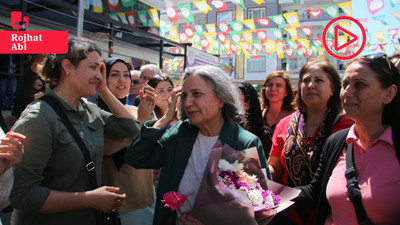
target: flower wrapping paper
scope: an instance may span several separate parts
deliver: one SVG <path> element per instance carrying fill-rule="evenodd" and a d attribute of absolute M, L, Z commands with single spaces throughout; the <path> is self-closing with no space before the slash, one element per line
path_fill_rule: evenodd
<path fill-rule="evenodd" d="M 219 225 L 223 224 L 238 225 L 264 225 L 269 223 L 275 214 L 279 213 L 293 204 L 291 200 L 298 196 L 301 191 L 271 181 L 266 178 L 266 170 L 262 168 L 259 159 L 257 150 L 255 147 L 241 151 L 237 151 L 226 145 L 222 146 L 222 144 L 219 140 L 214 146 L 209 158 L 199 189 L 191 214 L 203 223 L 207 225 Z M 242 204 L 244 196 L 240 191 L 222 187 L 219 183 L 217 175 L 218 165 L 221 158 L 226 160 L 231 163 L 237 160 L 244 164 L 244 171 L 257 176 L 258 182 L 264 190 L 270 190 L 276 195 L 280 196 L 280 203 L 275 209 L 256 209 L 253 207 Z"/>

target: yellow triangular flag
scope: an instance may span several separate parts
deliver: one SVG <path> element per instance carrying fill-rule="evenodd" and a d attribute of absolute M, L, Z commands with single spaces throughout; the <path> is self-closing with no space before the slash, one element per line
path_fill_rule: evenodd
<path fill-rule="evenodd" d="M 155 25 L 158 27 L 160 22 L 159 19 L 158 13 L 157 9 L 153 8 L 155 9 L 148 9 L 148 12 L 150 17 Z"/>
<path fill-rule="evenodd" d="M 290 35 L 292 40 L 296 40 L 297 38 L 297 30 L 294 26 L 294 28 L 284 28 Z"/>
<path fill-rule="evenodd" d="M 379 32 L 374 32 L 374 35 L 379 42 L 382 43 L 385 41 L 385 31 L 377 31 Z"/>
<path fill-rule="evenodd" d="M 339 3 L 338 5 L 341 9 L 342 7 L 342 9 L 347 16 L 351 17 L 352 15 L 352 4 L 350 0 L 349 2 Z"/>
<path fill-rule="evenodd" d="M 259 5 L 263 3 L 265 3 L 265 1 L 263 0 L 254 0 L 252 1 Z"/>
<path fill-rule="evenodd" d="M 93 9 L 94 7 L 93 11 L 97 13 L 103 13 L 103 9 L 102 2 L 101 0 L 93 0 Z"/>
<path fill-rule="evenodd" d="M 299 27 L 300 27 L 299 22 L 299 20 L 297 12 L 293 12 L 291 13 L 287 13 L 283 14 L 283 15 L 289 24 L 292 28 Z"/>
<path fill-rule="evenodd" d="M 171 40 L 172 40 L 171 38 L 177 39 L 178 37 L 177 27 L 175 26 L 170 26 L 169 29 L 169 35 Z"/>
<path fill-rule="evenodd" d="M 209 10 L 210 12 L 212 9 L 207 3 L 206 1 L 202 0 L 200 1 L 193 2 L 199 9 L 200 10 L 205 14 L 207 14 Z"/>
<path fill-rule="evenodd" d="M 208 32 L 209 33 L 213 36 L 216 36 L 216 29 L 215 24 L 205 24 L 206 28 Z"/>
<path fill-rule="evenodd" d="M 254 21 L 254 19 L 246 19 L 248 20 L 243 20 L 242 23 L 247 27 L 251 30 L 249 31 L 256 32 L 256 27 Z"/>
<path fill-rule="evenodd" d="M 245 40 L 247 44 L 252 44 L 253 40 L 252 35 L 253 37 L 252 32 L 253 31 L 243 31 L 243 35 L 244 39 Z"/>
<path fill-rule="evenodd" d="M 210 46 L 211 44 L 211 47 L 214 43 L 214 36 L 212 34 L 205 32 L 204 34 Z"/>

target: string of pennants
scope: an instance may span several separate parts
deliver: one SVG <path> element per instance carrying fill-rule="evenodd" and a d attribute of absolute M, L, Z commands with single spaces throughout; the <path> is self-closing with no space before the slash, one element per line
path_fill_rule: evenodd
<path fill-rule="evenodd" d="M 195 48 L 215 54 L 225 54 L 229 56 L 233 53 L 240 56 L 242 51 L 248 59 L 252 54 L 254 58 L 258 58 L 262 52 L 264 45 L 269 57 L 275 52 L 282 58 L 284 52 L 290 57 L 297 53 L 300 57 L 312 57 L 323 54 L 321 38 L 307 39 L 298 39 L 297 27 L 310 38 L 312 37 L 312 26 L 300 26 L 299 20 L 297 12 L 287 13 L 260 18 L 251 19 L 240 21 L 235 21 L 228 23 L 206 24 L 204 30 L 202 25 L 186 26 L 182 26 L 184 32 L 178 32 L 177 26 L 160 27 L 158 13 L 157 9 L 150 9 L 146 11 L 128 12 L 114 13 L 106 14 L 111 18 L 133 26 L 151 26 L 150 31 L 156 34 L 181 43 L 192 43 Z M 393 44 L 396 50 L 400 50 L 398 35 L 398 28 L 373 33 L 375 38 L 381 43 L 377 44 L 370 44 L 371 33 L 367 33 L 367 50 L 373 50 L 379 48 L 383 50 L 388 44 Z M 312 17 L 317 17 L 324 13 L 334 18 L 339 17 L 338 8 L 339 6 L 347 16 L 352 16 L 352 6 L 351 1 L 314 9 L 305 10 Z M 165 11 L 172 23 L 180 18 L 177 8 L 178 7 L 183 17 L 190 22 L 194 21 L 189 2 L 176 6 L 166 6 Z M 92 4 L 94 12 L 103 13 L 102 0 L 92 0 L 85 6 L 88 10 Z M 206 1 L 202 0 L 193 2 L 203 13 L 207 14 L 212 9 Z M 256 30 L 255 22 L 263 26 L 271 26 L 270 19 L 280 27 L 284 26 L 288 23 L 290 27 L 261 30 Z M 226 3 L 221 0 L 208 0 L 217 10 L 222 11 L 227 9 Z M 110 11 L 112 11 L 119 7 L 119 1 L 107 0 Z M 384 25 L 388 25 L 384 15 L 372 17 L 375 21 Z M 347 54 L 347 51 L 356 51 L 358 43 L 356 43 L 342 50 L 343 55 Z M 383 8 L 384 5 L 379 5 L 375 7 L 369 7 L 369 12 L 373 15 Z M 121 0 L 122 6 L 127 7 L 134 5 L 133 0 Z M 359 19 L 365 30 L 368 31 L 368 23 L 367 19 Z M 328 45 L 333 44 L 333 33 L 333 29 L 329 29 L 328 34 L 332 39 L 328 39 Z M 266 40 L 267 34 L 267 30 L 273 34 L 277 40 Z M 350 22 L 343 22 L 339 25 L 350 31 Z M 243 0 L 230 0 L 234 3 L 244 8 Z M 290 35 L 290 40 L 283 40 L 283 29 Z M 390 0 L 392 7 L 400 4 L 399 0 Z M 347 36 L 340 36 L 339 42 L 347 42 Z M 400 21 L 400 12 L 391 14 Z M 262 0 L 252 0 L 258 4 L 266 3 Z M 253 40 L 253 32 L 255 32 L 259 40 Z M 374 5 L 370 3 L 374 0 L 366 0 L 369 6 Z M 182 52 L 179 48 L 175 49 L 171 51 Z M 215 31 L 217 26 L 220 30 L 220 32 Z M 389 42 L 386 42 L 387 35 Z M 326 24 L 321 25 L 324 28 Z M 214 38 L 218 35 L 218 39 Z M 230 39 L 226 36 L 229 35 Z"/>

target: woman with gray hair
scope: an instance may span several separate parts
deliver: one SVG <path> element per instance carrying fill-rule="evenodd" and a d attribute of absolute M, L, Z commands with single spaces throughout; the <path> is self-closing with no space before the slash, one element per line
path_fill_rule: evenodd
<path fill-rule="evenodd" d="M 221 69 L 210 66 L 202 66 L 186 70 L 181 87 L 174 89 L 171 96 L 168 111 L 159 121 L 149 121 L 145 123 L 140 134 L 128 149 L 125 158 L 127 163 L 137 168 L 163 168 L 160 178 L 157 195 L 154 224 L 201 224 L 198 220 L 186 213 L 182 214 L 174 212 L 164 207 L 161 201 L 164 194 L 170 191 L 174 191 L 189 196 L 181 208 L 183 212 L 191 211 L 200 185 L 209 156 L 215 143 L 219 140 L 237 150 L 243 150 L 253 147 L 257 148 L 262 168 L 268 168 L 261 142 L 258 138 L 238 125 L 242 111 L 238 90 L 228 77 Z M 164 132 L 169 123 L 176 118 L 176 102 L 181 95 L 180 106 L 182 110 L 180 121 L 173 126 L 168 133 Z"/>

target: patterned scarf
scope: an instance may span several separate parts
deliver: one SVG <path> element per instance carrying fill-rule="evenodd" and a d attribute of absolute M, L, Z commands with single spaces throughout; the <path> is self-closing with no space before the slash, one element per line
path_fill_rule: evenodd
<path fill-rule="evenodd" d="M 322 146 L 336 124 L 343 117 L 336 109 L 332 109 L 328 113 L 325 119 L 317 129 L 313 137 L 307 145 L 306 135 L 305 137 L 306 119 L 306 113 L 298 110 L 294 113 L 290 121 L 287 136 L 284 145 L 284 157 L 287 167 L 288 186 L 295 187 L 309 184 L 313 178 L 318 165 L 319 156 L 322 150 Z"/>

